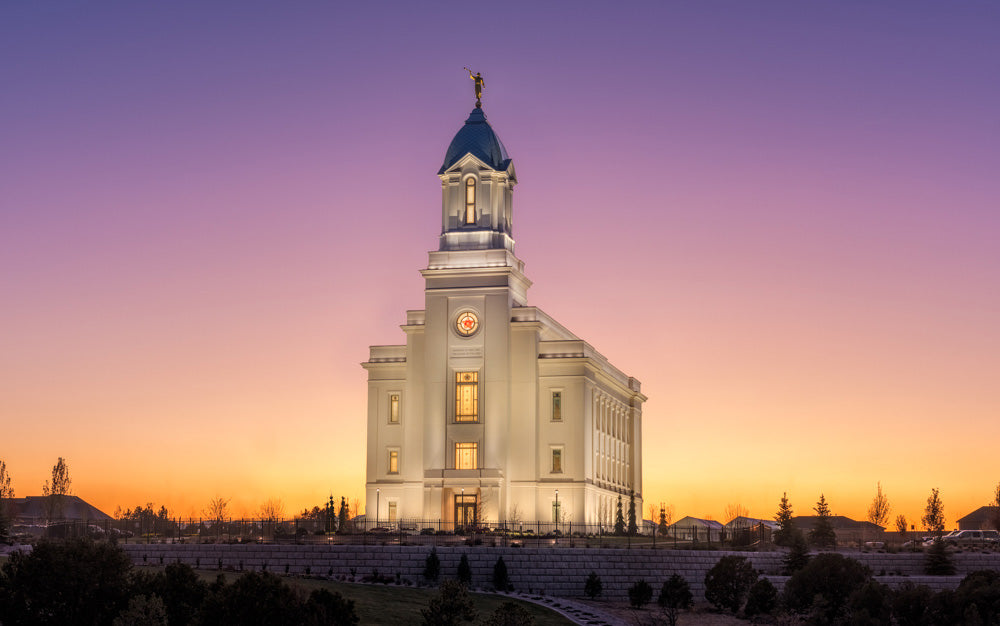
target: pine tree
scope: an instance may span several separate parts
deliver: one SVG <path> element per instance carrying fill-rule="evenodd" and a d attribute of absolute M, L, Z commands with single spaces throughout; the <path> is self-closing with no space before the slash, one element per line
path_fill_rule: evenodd
<path fill-rule="evenodd" d="M 585 595 L 592 600 L 593 600 L 600 596 L 603 588 L 601 579 L 593 570 L 589 575 L 585 582 Z"/>
<path fill-rule="evenodd" d="M 438 580 L 440 573 L 440 561 L 436 551 L 436 547 L 432 547 L 431 551 L 425 560 L 425 567 L 423 573 L 423 577 L 429 582 L 435 582 Z"/>
<path fill-rule="evenodd" d="M 925 555 L 924 570 L 927 575 L 953 575 L 955 572 L 955 567 L 951 557 L 948 553 L 944 544 L 940 537 L 936 537 Z"/>
<path fill-rule="evenodd" d="M 346 532 L 349 519 L 349 514 L 346 500 L 342 495 L 338 518 L 338 532 Z"/>
<path fill-rule="evenodd" d="M 493 584 L 496 591 L 504 592 L 509 591 L 513 588 L 510 581 L 506 565 L 502 556 L 500 556 L 494 566 L 493 575 Z"/>
<path fill-rule="evenodd" d="M 796 529 L 792 541 L 790 550 L 783 559 L 783 566 L 782 575 L 790 576 L 802 569 L 807 565 L 810 557 L 808 547 L 802 532 Z"/>
<path fill-rule="evenodd" d="M 832 515 L 828 505 L 825 500 L 823 493 L 813 510 L 818 514 L 813 528 L 809 533 L 809 539 L 812 544 L 821 548 L 830 548 L 836 546 L 836 535 L 833 529 L 830 518 Z"/>
<path fill-rule="evenodd" d="M 472 578 L 472 572 L 467 556 L 464 552 L 461 557 L 457 572 L 457 578 L 460 583 L 467 586 L 471 584 Z"/>
<path fill-rule="evenodd" d="M 668 531 L 668 526 L 666 518 L 666 512 L 662 504 L 661 505 L 659 511 L 659 519 L 658 530 L 661 535 L 666 535 Z"/>
<path fill-rule="evenodd" d="M 614 530 L 615 535 L 625 535 L 625 523 L 623 514 L 622 501 L 620 493 L 617 500 Z"/>
<path fill-rule="evenodd" d="M 793 520 L 793 509 L 787 498 L 787 492 L 784 492 L 780 502 L 778 511 L 774 518 L 780 528 L 773 534 L 773 541 L 776 545 L 783 546 L 791 546 L 795 536 L 795 530 Z"/>
<path fill-rule="evenodd" d="M 630 496 L 628 510 L 628 534 L 633 536 L 637 534 L 638 530 L 636 515 L 635 501 L 634 490 L 630 490 Z"/>
<path fill-rule="evenodd" d="M 336 503 L 331 493 L 325 507 L 325 532 L 330 533 L 335 532 L 337 525 Z"/>

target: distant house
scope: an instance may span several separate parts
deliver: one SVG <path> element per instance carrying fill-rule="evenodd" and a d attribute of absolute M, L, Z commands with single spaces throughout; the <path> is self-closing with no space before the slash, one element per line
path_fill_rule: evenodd
<path fill-rule="evenodd" d="M 718 542 L 722 536 L 723 530 L 723 525 L 717 521 L 686 516 L 669 526 L 667 536 L 682 540 L 698 542 Z"/>
<path fill-rule="evenodd" d="M 14 512 L 13 516 L 16 524 L 38 524 L 48 521 L 47 496 L 29 496 L 22 498 L 14 498 L 10 500 Z M 97 521 L 112 520 L 113 518 L 76 496 L 61 496 L 62 500 L 60 510 L 56 517 L 59 521 Z"/>
<path fill-rule="evenodd" d="M 983 506 L 963 517 L 957 520 L 959 530 L 990 530 L 997 529 L 996 523 L 1000 514 L 1000 509 L 995 506 Z"/>
<path fill-rule="evenodd" d="M 779 524 L 773 520 L 768 520 L 741 516 L 737 516 L 723 526 L 726 538 L 735 545 L 749 545 L 759 541 L 767 543 L 771 541 L 772 534 L 780 528 Z"/>
<path fill-rule="evenodd" d="M 882 536 L 885 528 L 867 521 L 856 521 L 845 516 L 833 515 L 829 517 L 833 529 L 836 535 L 838 544 L 842 545 L 855 544 L 876 539 Z M 814 527 L 818 516 L 797 516 L 792 518 L 793 525 L 807 535 Z"/>

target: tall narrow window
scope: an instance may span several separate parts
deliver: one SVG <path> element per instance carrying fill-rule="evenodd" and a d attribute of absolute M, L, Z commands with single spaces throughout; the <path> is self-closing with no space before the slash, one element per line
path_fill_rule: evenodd
<path fill-rule="evenodd" d="M 389 422 L 394 424 L 399 423 L 400 401 L 400 397 L 398 393 L 394 393 L 389 395 Z"/>
<path fill-rule="evenodd" d="M 388 522 L 393 525 L 397 520 L 397 503 L 393 501 L 388 502 Z"/>
<path fill-rule="evenodd" d="M 478 442 L 461 442 L 455 444 L 455 469 L 478 469 Z"/>
<path fill-rule="evenodd" d="M 478 372 L 456 372 L 456 390 L 455 394 L 456 402 L 455 421 L 460 422 L 474 422 L 478 421 Z"/>
<path fill-rule="evenodd" d="M 552 458 L 551 459 L 551 473 L 562 473 L 562 448 L 553 448 L 551 451 Z"/>
<path fill-rule="evenodd" d="M 476 187 L 476 179 L 470 176 L 470 177 L 466 179 L 466 192 L 465 213 L 464 224 L 475 224 Z"/>
<path fill-rule="evenodd" d="M 390 450 L 388 458 L 388 474 L 398 474 L 399 470 L 399 454 L 398 450 Z"/>
<path fill-rule="evenodd" d="M 552 391 L 552 421 L 561 421 L 562 417 L 561 412 L 561 391 Z"/>

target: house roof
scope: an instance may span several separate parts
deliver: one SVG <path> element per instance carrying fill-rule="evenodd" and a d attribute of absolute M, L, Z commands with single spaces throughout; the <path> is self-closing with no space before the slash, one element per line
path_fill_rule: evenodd
<path fill-rule="evenodd" d="M 62 511 L 58 518 L 68 520 L 109 520 L 114 519 L 77 496 L 69 495 L 63 497 Z M 48 496 L 29 496 L 22 498 L 14 498 L 10 500 L 14 508 L 16 519 L 30 519 L 41 520 L 47 517 L 46 505 L 48 500 Z"/>
<path fill-rule="evenodd" d="M 867 521 L 859 521 L 840 515 L 829 515 L 831 525 L 834 530 L 885 530 L 885 528 Z M 813 528 L 819 516 L 796 516 L 792 518 L 793 525 L 806 530 Z"/>
<path fill-rule="evenodd" d="M 772 530 L 776 530 L 781 527 L 777 522 L 767 519 L 761 519 L 742 516 L 737 516 L 725 524 L 725 528 L 741 528 L 751 526 L 756 526 L 762 524 L 766 527 Z"/>
<path fill-rule="evenodd" d="M 989 522 L 997 513 L 998 507 L 992 506 L 982 506 L 963 517 L 957 520 L 957 524 L 979 524 Z"/>
<path fill-rule="evenodd" d="M 715 520 L 709 520 L 687 516 L 670 525 L 672 526 L 683 527 L 699 526 L 719 530 L 723 528 L 723 525 L 719 522 Z"/>

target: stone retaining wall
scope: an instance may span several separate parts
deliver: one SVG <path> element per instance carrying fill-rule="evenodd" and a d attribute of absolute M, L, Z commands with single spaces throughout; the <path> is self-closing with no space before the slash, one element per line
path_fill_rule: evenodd
<path fill-rule="evenodd" d="M 784 552 L 749 552 L 554 548 L 437 547 L 442 577 L 454 577 L 462 554 L 467 554 L 472 570 L 474 587 L 491 588 L 493 567 L 499 556 L 503 556 L 512 583 L 517 590 L 560 597 L 581 597 L 588 572 L 595 571 L 602 579 L 604 598 L 625 599 L 629 585 L 643 578 L 657 589 L 671 574 L 677 573 L 687 580 L 697 601 L 704 600 L 704 575 L 723 555 L 745 555 L 756 568 L 780 589 L 787 578 L 779 575 Z M 201 569 L 215 570 L 221 567 L 226 570 L 266 570 L 277 573 L 304 574 L 353 577 L 359 580 L 375 572 L 420 583 L 429 547 L 400 546 L 209 544 L 128 544 L 122 546 L 137 565 L 155 565 L 179 561 Z M 894 586 L 906 581 L 926 585 L 935 590 L 954 588 L 967 573 L 983 569 L 1000 569 L 1000 553 L 960 553 L 953 555 L 957 571 L 955 576 L 923 576 L 924 554 L 851 553 L 846 555 L 868 565 L 881 582 Z"/>

